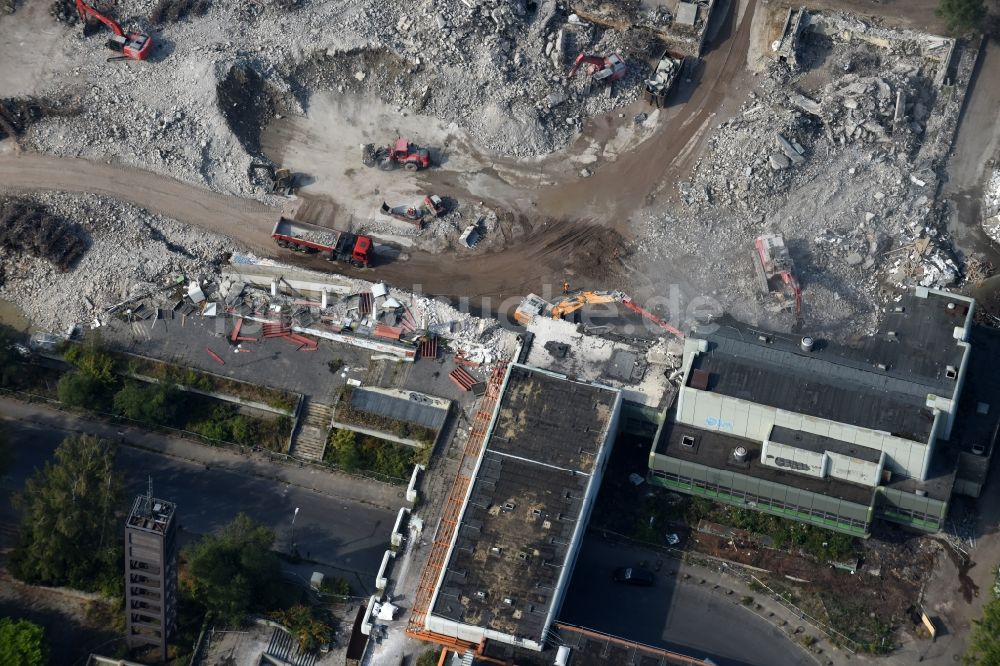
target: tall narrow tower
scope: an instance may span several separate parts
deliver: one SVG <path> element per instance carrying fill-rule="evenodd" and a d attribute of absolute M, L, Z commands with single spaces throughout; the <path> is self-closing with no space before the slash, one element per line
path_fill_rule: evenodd
<path fill-rule="evenodd" d="M 166 662 L 168 642 L 175 630 L 177 605 L 176 533 L 175 504 L 152 497 L 152 480 L 148 492 L 136 498 L 126 524 L 125 537 L 125 584 L 126 640 L 130 648 L 148 646 L 159 648 L 161 659 Z"/>

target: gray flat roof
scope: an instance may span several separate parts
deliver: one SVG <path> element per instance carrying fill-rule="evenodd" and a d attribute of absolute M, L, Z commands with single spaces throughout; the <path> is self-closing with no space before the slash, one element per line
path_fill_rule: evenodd
<path fill-rule="evenodd" d="M 877 464 L 881 456 L 881 451 L 866 447 L 857 445 L 833 438 L 776 425 L 772 429 L 770 436 L 771 441 L 796 447 L 818 453 L 829 451 L 861 460 Z"/>
<path fill-rule="evenodd" d="M 692 367 L 711 373 L 708 390 L 790 411 L 895 434 L 916 441 L 925 441 L 930 433 L 933 412 L 925 407 L 927 394 L 951 397 L 955 389 L 955 378 L 949 377 L 948 367 L 959 368 L 964 352 L 952 335 L 955 328 L 964 326 L 968 305 L 965 301 L 930 292 L 924 299 L 911 292 L 887 309 L 877 334 L 855 340 L 853 344 L 835 344 L 818 340 L 810 353 L 800 349 L 800 337 L 758 330 L 725 318 L 711 332 L 694 335 L 709 341 L 709 352 L 699 354 Z"/>
<path fill-rule="evenodd" d="M 380 415 L 426 427 L 436 431 L 441 429 L 448 415 L 448 411 L 436 405 L 430 405 L 420 400 L 422 394 L 410 392 L 410 400 L 375 391 L 371 391 L 358 387 L 351 392 L 351 407 L 361 411 Z"/>
<path fill-rule="evenodd" d="M 698 463 L 705 466 L 737 473 L 867 506 L 871 504 L 874 488 L 830 478 L 822 479 L 766 466 L 760 462 L 761 442 L 741 438 L 714 431 L 708 431 L 678 423 L 674 420 L 675 412 L 671 410 L 657 440 L 655 450 L 657 454 Z M 744 447 L 748 452 L 747 463 L 733 464 L 729 458 L 736 447 Z M 681 438 L 686 435 L 695 438 L 695 445 L 691 447 L 681 445 Z"/>
<path fill-rule="evenodd" d="M 709 372 L 708 391 L 801 414 L 886 432 L 917 442 L 925 441 L 930 433 L 934 415 L 925 405 L 926 397 L 897 392 L 888 387 L 890 378 L 855 369 L 824 358 L 806 356 L 793 352 L 729 338 L 727 329 L 723 334 L 715 333 L 709 339 L 709 351 L 696 355 L 692 368 Z"/>
<path fill-rule="evenodd" d="M 523 366 L 513 365 L 496 411 L 496 419 L 471 488 L 431 613 L 454 621 L 542 642 L 561 572 L 574 545 L 573 536 L 582 513 L 591 474 L 605 440 L 619 392 L 607 388 L 575 382 Z"/>

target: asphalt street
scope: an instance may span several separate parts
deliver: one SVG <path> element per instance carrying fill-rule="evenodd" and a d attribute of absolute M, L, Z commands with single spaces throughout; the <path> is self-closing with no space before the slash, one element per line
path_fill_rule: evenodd
<path fill-rule="evenodd" d="M 321 564 L 317 566 L 306 563 L 290 568 L 306 578 L 312 569 L 349 576 L 355 589 L 369 590 L 372 586 L 395 519 L 395 513 L 389 510 L 330 496 L 284 482 L 213 467 L 123 445 L 118 451 L 118 466 L 126 478 L 129 500 L 123 510 L 127 510 L 136 495 L 146 491 L 148 477 L 152 477 L 155 496 L 176 502 L 182 543 L 220 528 L 242 511 L 276 532 L 278 549 L 287 551 L 292 540 L 302 556 Z M 9 497 L 24 485 L 25 480 L 48 460 L 65 435 L 63 430 L 20 421 L 6 421 L 4 425 L 14 445 L 15 459 L 13 469 L 0 485 L 0 521 L 9 525 L 17 521 Z"/>
<path fill-rule="evenodd" d="M 593 534 L 588 534 L 583 544 L 559 619 L 564 622 L 698 658 L 708 657 L 719 666 L 815 666 L 816 662 L 799 646 L 789 640 L 781 631 L 739 604 L 739 600 L 712 591 L 711 587 L 678 580 L 679 562 L 673 558 L 657 557 L 647 549 L 608 542 Z M 656 579 L 654 587 L 636 587 L 614 582 L 611 575 L 616 567 L 641 565 L 655 572 Z"/>

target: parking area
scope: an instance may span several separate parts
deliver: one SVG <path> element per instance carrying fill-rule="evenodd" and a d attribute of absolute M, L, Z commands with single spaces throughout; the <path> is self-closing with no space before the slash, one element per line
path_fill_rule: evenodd
<path fill-rule="evenodd" d="M 710 586 L 700 585 L 695 570 L 687 581 L 682 579 L 686 571 L 679 561 L 641 547 L 607 540 L 595 533 L 589 533 L 584 541 L 558 621 L 699 658 L 708 657 L 720 666 L 814 666 L 815 660 L 779 630 L 742 606 L 740 600 L 713 592 Z M 651 588 L 615 582 L 612 577 L 617 567 L 639 566 L 653 572 L 656 580 Z"/>

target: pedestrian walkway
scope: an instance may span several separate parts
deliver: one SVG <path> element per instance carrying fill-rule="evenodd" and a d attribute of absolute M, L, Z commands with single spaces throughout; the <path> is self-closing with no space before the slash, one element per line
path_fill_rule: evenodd
<path fill-rule="evenodd" d="M 16 420 L 75 433 L 89 434 L 116 441 L 126 446 L 138 448 L 240 474 L 279 481 L 329 496 L 396 511 L 404 502 L 405 488 L 337 472 L 327 468 L 295 461 L 271 460 L 266 452 L 243 453 L 225 448 L 211 446 L 168 434 L 99 421 L 87 416 L 36 403 L 26 403 L 6 397 L 0 397 L 0 419 Z"/>
<path fill-rule="evenodd" d="M 296 430 L 289 453 L 292 457 L 308 461 L 322 461 L 324 456 L 332 421 L 332 406 L 319 403 L 307 398 L 299 426 Z"/>

